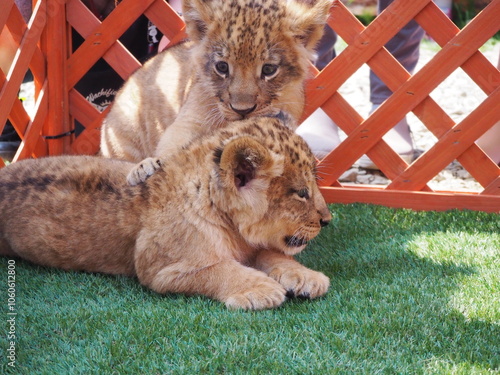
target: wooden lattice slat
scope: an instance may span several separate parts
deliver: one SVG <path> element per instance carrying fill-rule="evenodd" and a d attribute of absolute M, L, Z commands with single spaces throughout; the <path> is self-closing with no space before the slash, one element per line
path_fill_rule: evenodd
<path fill-rule="evenodd" d="M 27 27 L 19 10 L 14 5 L 11 9 L 10 16 L 11 20 L 7 26 L 14 41 L 17 45 L 21 45 L 23 37 L 27 29 Z M 29 67 L 32 72 L 34 77 L 43 77 L 45 69 L 45 59 L 41 50 L 36 45 L 32 57 L 29 63 Z M 35 13 L 31 27 L 38 28 L 41 32 L 45 24 L 43 13 L 43 8 Z"/>
<path fill-rule="evenodd" d="M 330 187 L 325 187 L 321 189 L 324 197 L 327 202 L 343 203 L 354 203 L 352 202 L 378 204 L 398 208 L 411 208 L 419 210 L 431 210 L 440 211 L 454 209 L 470 209 L 488 212 L 500 212 L 500 204 L 497 196 L 487 195 L 468 194 L 452 192 L 436 192 L 408 191 L 380 189 L 368 186 L 361 186 L 359 187 L 344 187 L 340 188 Z"/>
<path fill-rule="evenodd" d="M 310 81 L 307 87 L 307 103 L 303 118 L 307 117 L 320 106 L 352 75 L 395 35 L 410 20 L 431 0 L 415 0 L 411 2 L 396 1 L 389 6 L 386 11 L 382 12 L 370 25 L 354 38 L 353 42 L 326 67 L 323 70 L 320 74 Z M 341 1 L 333 1 L 332 12 L 333 16 L 337 10 L 347 10 Z M 354 19 L 353 15 L 349 11 L 343 12 L 346 16 Z M 332 25 L 337 32 L 337 26 Z"/>
<path fill-rule="evenodd" d="M 146 0 L 139 2 L 132 0 L 125 0 L 118 5 L 113 12 L 88 35 L 85 41 L 69 58 L 67 63 L 68 69 L 67 90 L 71 89 L 100 58 L 115 44 L 117 40 L 145 10 L 154 0 Z M 82 14 L 89 13 L 88 10 L 82 9 Z M 77 17 L 81 16 L 78 13 Z"/>
<path fill-rule="evenodd" d="M 94 33 L 98 33 L 98 31 L 93 31 L 100 27 L 101 23 L 89 9 L 79 0 L 68 0 L 66 8 L 67 16 L 67 21 L 80 35 L 86 39 L 90 37 Z M 121 42 L 116 41 L 102 56 L 114 69 L 123 79 L 126 79 L 130 74 L 141 66 L 140 62 L 125 48 Z M 95 58 L 87 60 L 86 58 L 86 63 L 95 60 Z M 75 83 L 70 81 L 68 84 L 73 87 Z M 83 66 L 82 69 L 84 70 L 89 66 Z M 95 56 L 98 58 L 101 56 Z"/>
<path fill-rule="evenodd" d="M 37 157 L 46 155 L 47 151 L 46 145 L 40 134 L 40 130 L 47 114 L 47 101 L 38 100 L 37 115 L 32 121 L 18 98 L 18 90 L 29 67 L 37 84 L 41 85 L 45 82 L 46 60 L 38 43 L 45 27 L 47 12 L 46 1 L 39 0 L 35 5 L 28 26 L 24 21 L 19 10 L 14 4 L 13 0 L 5 0 L 0 6 L 0 26 L 4 32 L 9 33 L 11 39 L 18 47 L 14 56 L 8 73 L 0 72 L 0 132 L 2 131 L 7 118 L 11 121 L 14 128 L 21 137 L 22 142 L 13 160 L 32 156 Z M 0 160 L 0 166 L 4 165 L 3 160 Z"/>
<path fill-rule="evenodd" d="M 388 186 L 389 188 L 418 189 L 422 181 L 427 181 L 434 176 L 467 149 L 487 130 L 499 120 L 498 111 L 498 87 L 483 103 L 458 125 L 454 127 L 441 137 L 434 147 L 429 150 L 406 171 Z M 488 17 L 488 13 L 482 12 L 467 27 L 447 44 L 443 48 L 430 63 L 413 77 L 414 85 L 407 89 L 412 91 L 412 87 L 424 88 L 430 92 L 440 82 L 466 61 L 475 51 L 487 41 L 486 35 L 495 33 L 498 29 L 498 19 Z M 500 15 L 500 2 L 497 1 L 492 11 Z M 481 28 L 485 33 L 482 37 L 475 32 L 474 25 Z M 422 165 L 427 159 L 427 165 L 417 172 L 418 164 Z M 413 174 L 409 182 L 408 175 Z M 439 162 L 435 163 L 437 154 Z"/>
<path fill-rule="evenodd" d="M 85 128 L 84 132 L 72 143 L 71 152 L 79 154 L 94 154 L 98 151 L 99 139 L 99 127 L 107 111 L 101 113 L 87 102 L 73 87 L 98 59 L 102 57 L 124 80 L 142 65 L 123 45 L 117 38 L 143 13 L 169 38 L 171 44 L 186 38 L 184 22 L 170 6 L 162 0 L 150 0 L 139 5 L 129 1 L 122 1 L 114 12 L 101 23 L 80 0 L 68 0 L 66 9 L 68 22 L 86 41 L 68 60 L 69 77 L 67 84 L 69 92 L 70 112 Z M 87 56 L 82 62 L 80 56 Z"/>
<path fill-rule="evenodd" d="M 35 106 L 35 115 L 33 121 L 30 121 L 27 126 L 25 136 L 14 158 L 14 161 L 30 157 L 33 154 L 37 154 L 38 149 L 46 152 L 46 148 L 45 144 L 41 139 L 40 134 L 46 118 L 48 117 L 48 106 L 47 83 L 46 83 L 38 96 Z"/>
<path fill-rule="evenodd" d="M 497 92 L 500 81 L 498 70 L 476 50 L 499 29 L 500 1 L 495 0 L 465 28 L 460 32 L 432 1 L 421 0 L 410 3 L 395 2 L 365 29 L 338 0 L 334 2 L 330 24 L 348 44 L 347 48 L 308 84 L 308 105 L 304 116 L 309 116 L 319 105 L 349 136 L 320 163 L 319 169 L 324 193 L 332 201 L 346 201 L 346 196 L 359 196 L 360 190 L 338 184 L 337 178 L 365 153 L 376 163 L 392 182 L 387 187 L 370 190 L 370 198 L 378 197 L 377 202 L 387 205 L 418 208 L 423 205 L 391 190 L 428 191 L 430 195 L 418 195 L 432 202 L 440 200 L 442 206 L 442 194 L 432 193 L 426 183 L 455 159 L 459 160 L 484 188 L 482 195 L 493 195 L 488 210 L 500 211 L 499 169 L 474 142 L 500 119 L 500 103 Z M 400 27 L 408 22 L 413 17 L 444 47 L 430 62 L 412 77 L 400 65 L 382 46 Z M 460 65 L 489 97 L 458 125 L 427 95 Z M 394 93 L 374 112 L 365 121 L 336 91 L 365 61 Z M 380 138 L 411 110 L 439 139 L 437 143 L 409 166 Z M 468 197 L 468 201 L 480 201 L 475 194 Z M 397 28 L 390 27 L 399 22 Z"/>
<path fill-rule="evenodd" d="M 183 21 L 169 5 L 162 0 L 157 0 L 146 10 L 145 14 L 160 30 L 169 40 L 169 45 L 175 44 L 188 37 L 185 31 L 185 25 Z"/>
<path fill-rule="evenodd" d="M 424 183 L 432 178 L 472 145 L 482 134 L 497 122 L 498 118 L 498 108 L 497 104 L 500 103 L 500 87 L 487 98 L 459 124 L 455 126 L 439 139 L 434 146 L 420 157 L 406 170 L 389 184 L 388 188 L 407 190 L 419 190 Z"/>
<path fill-rule="evenodd" d="M 0 3 L 0 30 L 3 30 L 6 24 L 7 20 L 12 8 L 14 5 L 14 0 L 5 0 Z"/>
<path fill-rule="evenodd" d="M 102 121 L 111 108 L 107 108 L 101 113 L 91 104 L 76 90 L 72 89 L 69 96 L 70 102 L 70 113 L 76 118 L 85 126 L 85 130 L 72 144 L 71 154 L 82 154 L 91 155 L 96 154 L 100 140 L 100 130 L 99 130 Z"/>
<path fill-rule="evenodd" d="M 390 89 L 395 90 L 411 76 L 385 49 L 381 49 L 367 62 L 370 66 L 386 83 Z M 348 135 L 364 120 L 336 91 L 323 107 L 327 114 L 338 124 L 343 124 L 342 128 Z M 381 139 L 372 149 L 367 152 L 369 157 L 379 166 L 389 179 L 394 179 L 407 168 L 408 164 Z M 331 26 L 337 29 L 340 36 L 348 43 L 353 43 L 355 39 L 364 29 L 363 25 L 354 17 L 350 13 L 342 4 L 336 8 L 334 13 L 329 22 Z M 334 181 L 328 180 L 324 180 L 325 185 Z M 342 112 L 337 110 L 338 106 L 342 108 Z M 426 190 L 431 190 L 427 186 Z"/>
<path fill-rule="evenodd" d="M 335 160 L 335 168 L 323 169 L 324 174 L 324 184 L 327 185 L 337 178 L 359 158 L 378 142 L 385 133 L 415 107 L 442 81 L 466 60 L 471 55 L 467 51 L 476 50 L 492 35 L 498 30 L 498 22 L 490 17 L 488 22 L 483 22 L 483 12 L 449 43 L 425 66 L 410 79 L 405 82 L 368 118 L 353 131 L 331 154 L 331 160 Z M 329 95 L 324 88 L 329 77 L 321 77 L 323 73 L 317 76 L 313 85 L 321 88 L 321 96 Z M 485 33 L 479 38 L 474 28 L 470 27 L 473 22 L 480 24 Z M 350 60 L 352 55 L 356 54 L 358 49 L 352 50 L 348 47 L 339 57 L 345 54 L 345 60 Z M 385 12 L 380 15 L 388 14 L 390 18 L 385 21 L 389 23 L 395 18 L 400 18 L 389 12 Z M 362 42 L 356 41 L 362 44 L 364 40 L 370 40 L 361 34 L 360 38 Z M 337 81 L 342 80 L 341 73 L 337 72 Z M 500 6 L 500 2 L 496 1 L 489 6 L 497 4 Z M 468 45 L 467 49 L 458 46 Z M 493 124 L 485 126 L 486 130 Z M 370 30 L 371 24 L 365 31 Z M 419 1 L 426 4 L 426 0 Z M 351 62 L 355 66 L 361 65 Z M 361 60 L 357 55 L 356 60 Z M 372 45 L 371 41 L 366 45 Z M 342 155 L 341 161 L 338 156 Z"/>
<path fill-rule="evenodd" d="M 399 63 L 395 61 L 385 49 L 380 49 L 368 63 L 374 71 L 388 86 L 393 91 L 397 90 L 410 76 Z M 456 124 L 437 104 L 433 99 L 428 96 L 412 110 L 438 139 Z M 470 150 L 461 155 L 458 159 L 484 187 L 488 186 L 498 174 L 498 168 L 476 145 L 472 145 Z M 368 154 L 376 164 L 382 166 L 385 159 L 387 167 L 382 169 L 390 180 L 397 177 L 407 166 L 400 158 L 396 157 L 385 149 L 375 152 L 378 148 L 389 147 L 383 142 L 379 142 Z M 340 36 L 349 43 L 353 41 L 355 36 L 363 31 L 363 26 L 348 14 L 347 8 L 339 7 L 330 21 L 330 25 L 336 25 Z M 442 27 L 437 30 L 444 30 L 446 25 L 453 25 L 447 29 L 453 32 L 444 34 L 440 31 L 440 38 L 441 44 L 449 40 L 459 31 L 438 8 L 434 3 L 430 2 L 422 11 L 427 16 L 433 15 L 432 20 L 432 25 L 438 24 Z M 488 62 L 481 53 L 477 52 L 464 64 L 466 73 L 470 70 L 468 66 L 474 65 L 477 71 L 492 77 L 496 74 L 500 75 L 497 69 Z M 485 82 L 484 75 L 471 75 L 478 82 Z M 328 112 L 332 117 L 336 117 L 335 109 Z M 491 93 L 491 83 L 486 90 L 487 95 Z M 479 158 L 483 159 L 481 163 L 477 163 Z M 421 19 L 428 19 L 424 17 L 416 18 Z M 348 130 L 352 130 L 351 124 Z M 350 117 L 354 116 L 351 111 Z M 341 124 L 346 121 L 340 120 Z"/>
<path fill-rule="evenodd" d="M 20 44 L 12 62 L 7 77 L 2 71 L 0 78 L 3 84 L 0 94 L 0 119 L 4 120 L 8 117 L 10 110 L 17 99 L 17 95 L 18 91 L 29 65 L 31 56 L 33 55 L 36 47 L 36 41 L 39 40 L 42 28 L 32 28 L 28 29 L 24 28 L 26 32 L 20 40 Z M 45 11 L 43 2 L 40 2 L 34 12 L 34 16 L 32 20 L 39 14 Z M 7 28 L 10 29 L 10 25 L 14 24 L 17 20 L 15 16 L 7 18 Z M 19 12 L 17 7 L 11 7 L 11 16 Z M 2 121 L 2 130 L 3 126 L 4 121 Z M 12 0 L 7 1 L 12 2 Z"/>

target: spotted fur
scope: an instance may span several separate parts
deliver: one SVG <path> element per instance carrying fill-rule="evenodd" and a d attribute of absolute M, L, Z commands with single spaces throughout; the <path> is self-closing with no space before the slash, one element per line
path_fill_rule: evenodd
<path fill-rule="evenodd" d="M 308 65 L 313 55 L 315 46 L 322 34 L 332 0 L 185 0 L 183 4 L 183 12 L 190 41 L 167 50 L 152 59 L 132 75 L 118 94 L 111 110 L 104 122 L 102 130 L 101 151 L 103 156 L 138 162 L 146 157 L 168 155 L 197 136 L 225 126 L 232 121 L 250 117 L 273 115 L 281 111 L 289 113 L 297 121 L 302 114 L 304 103 L 304 83 L 308 74 Z"/>
<path fill-rule="evenodd" d="M 287 294 L 315 298 L 326 293 L 330 280 L 321 273 L 308 269 L 294 260 L 293 256 L 304 249 L 331 217 L 317 186 L 315 172 L 315 159 L 303 140 L 278 119 L 259 118 L 239 121 L 206 137 L 197 138 L 170 157 L 161 160 L 161 168 L 144 183 L 131 188 L 124 180 L 134 164 L 124 161 L 85 156 L 66 156 L 16 162 L 0 170 L 0 255 L 20 257 L 38 264 L 65 269 L 136 276 L 142 284 L 160 293 L 201 294 L 221 301 L 231 308 L 260 309 L 280 306 Z"/>

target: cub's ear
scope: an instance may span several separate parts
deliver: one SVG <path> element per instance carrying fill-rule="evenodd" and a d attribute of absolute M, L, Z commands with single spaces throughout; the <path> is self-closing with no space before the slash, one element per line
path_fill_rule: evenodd
<path fill-rule="evenodd" d="M 212 0 L 183 0 L 182 6 L 183 14 L 182 14 L 186 24 L 187 33 L 192 41 L 200 41 L 206 34 L 210 23 L 214 18 L 214 8 L 217 7 L 216 1 Z M 217 6 L 222 6 L 222 3 Z"/>
<path fill-rule="evenodd" d="M 249 188 L 251 189 L 266 188 L 271 178 L 278 176 L 283 172 L 283 158 L 276 154 L 266 149 L 263 145 L 253 138 L 246 136 L 242 136 L 231 141 L 224 147 L 220 156 L 220 162 L 221 176 L 228 185 L 232 185 L 238 190 Z"/>
<path fill-rule="evenodd" d="M 290 18 L 290 25 L 292 33 L 298 41 L 302 42 L 306 49 L 312 53 L 323 34 L 325 25 L 329 15 L 329 11 L 332 5 L 332 0 L 289 0 L 287 3 L 288 15 Z"/>

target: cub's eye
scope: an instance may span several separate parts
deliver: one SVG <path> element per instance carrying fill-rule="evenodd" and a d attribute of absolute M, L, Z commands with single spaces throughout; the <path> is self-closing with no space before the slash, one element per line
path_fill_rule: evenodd
<path fill-rule="evenodd" d="M 302 199 L 306 199 L 306 200 L 310 198 L 309 194 L 308 189 L 301 189 L 296 192 L 296 193 L 298 197 Z"/>
<path fill-rule="evenodd" d="M 220 61 L 216 63 L 215 67 L 217 71 L 219 74 L 224 76 L 228 74 L 229 70 L 229 64 L 223 61 Z"/>
<path fill-rule="evenodd" d="M 278 71 L 278 67 L 277 65 L 269 64 L 264 64 L 262 68 L 262 75 L 265 77 L 270 78 L 274 76 L 277 72 Z"/>

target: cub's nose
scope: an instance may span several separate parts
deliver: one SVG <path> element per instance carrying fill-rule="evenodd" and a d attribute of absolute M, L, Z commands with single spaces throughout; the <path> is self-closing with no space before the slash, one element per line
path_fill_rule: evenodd
<path fill-rule="evenodd" d="M 253 107 L 249 108 L 241 109 L 233 107 L 232 103 L 230 106 L 233 111 L 240 115 L 244 117 L 252 112 L 256 109 L 256 103 Z"/>
<path fill-rule="evenodd" d="M 330 220 L 328 220 L 320 219 L 320 226 L 323 227 L 327 226 L 329 224 Z"/>

